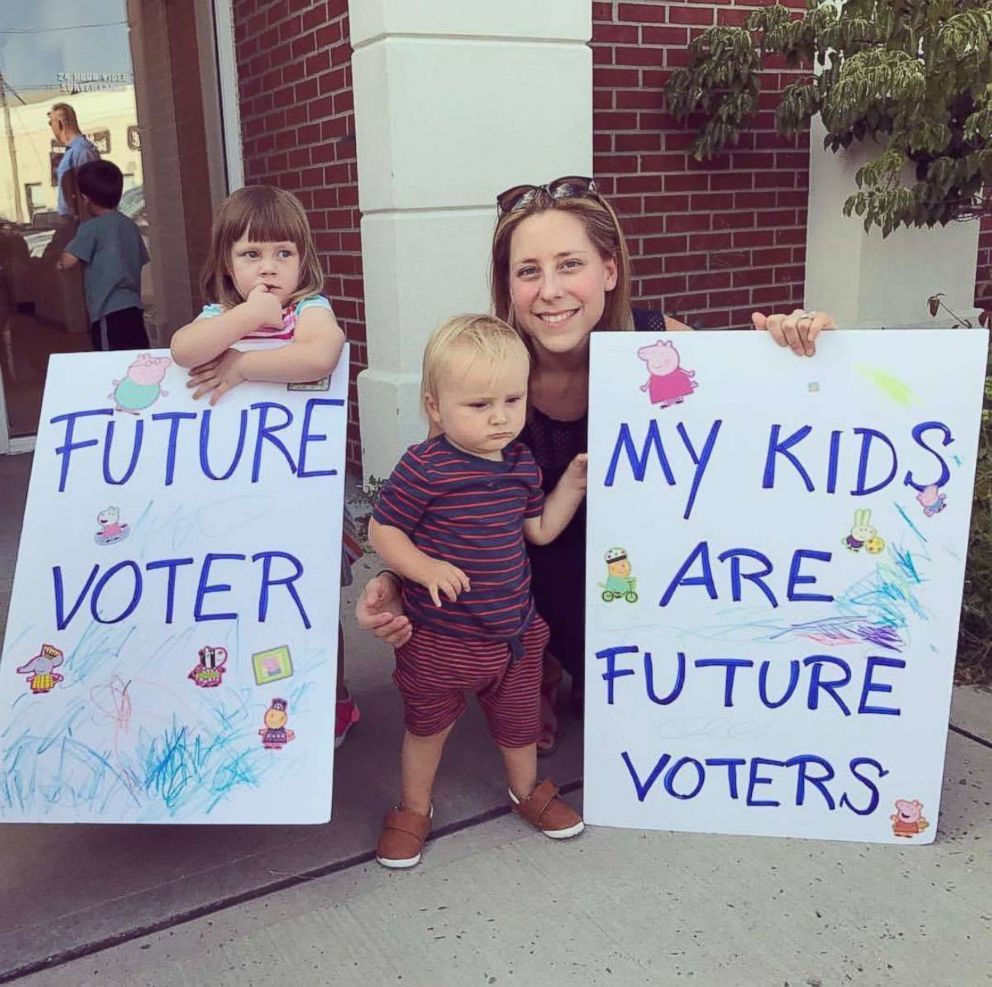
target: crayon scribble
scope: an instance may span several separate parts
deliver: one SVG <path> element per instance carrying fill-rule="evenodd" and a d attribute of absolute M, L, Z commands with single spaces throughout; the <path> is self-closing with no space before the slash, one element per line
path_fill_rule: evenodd
<path fill-rule="evenodd" d="M 905 406 L 910 406 L 916 402 L 916 398 L 912 390 L 907 384 L 883 370 L 862 365 L 858 365 L 856 369 L 863 377 L 873 384 L 887 396 L 896 403 Z"/>

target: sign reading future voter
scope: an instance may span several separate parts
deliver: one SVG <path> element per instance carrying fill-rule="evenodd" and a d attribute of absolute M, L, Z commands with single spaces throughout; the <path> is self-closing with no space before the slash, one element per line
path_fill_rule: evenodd
<path fill-rule="evenodd" d="M 595 334 L 592 341 L 587 556 L 585 815 L 588 823 L 731 834 L 782 835 L 907 844 L 932 842 L 936 831 L 968 536 L 988 339 L 986 331 L 836 331 L 820 336 L 814 358 L 798 358 L 760 333 Z"/>
<path fill-rule="evenodd" d="M 331 379 L 303 385 L 241 384 L 213 406 L 190 395 L 186 373 L 161 352 L 54 355 L 50 360 L 0 670 L 0 821 L 172 823 L 299 823 L 327 821 L 330 816 L 347 379 L 346 354 Z"/>

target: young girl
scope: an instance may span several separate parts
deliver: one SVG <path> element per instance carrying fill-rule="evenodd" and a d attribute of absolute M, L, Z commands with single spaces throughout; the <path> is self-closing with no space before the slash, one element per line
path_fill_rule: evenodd
<path fill-rule="evenodd" d="M 173 334 L 171 350 L 174 361 L 189 370 L 188 387 L 194 389 L 193 398 L 209 395 L 211 406 L 236 385 L 246 380 L 294 383 L 313 381 L 329 375 L 336 365 L 346 340 L 322 291 L 324 279 L 305 214 L 299 201 L 290 193 L 268 186 L 249 186 L 236 191 L 222 203 L 213 225 L 210 248 L 201 278 L 201 295 L 209 301 L 196 319 Z M 339 746 L 360 715 L 344 683 L 343 631 L 339 622 L 339 646 L 335 746 Z M 346 507 L 344 515 L 342 585 L 352 583 L 350 564 L 362 554 L 355 525 Z"/>
<path fill-rule="evenodd" d="M 541 488 L 541 472 L 527 448 L 516 440 L 525 423 L 530 358 L 522 339 L 506 323 L 487 315 L 455 317 L 432 334 L 424 354 L 423 401 L 436 435 L 406 451 L 378 497 L 370 533 L 375 550 L 404 581 L 404 602 L 413 624 L 412 638 L 397 650 L 394 679 L 403 697 L 406 732 L 403 741 L 401 802 L 387 814 L 376 852 L 379 864 L 401 869 L 417 864 L 431 824 L 431 791 L 445 740 L 466 706 L 464 693 L 476 693 L 504 759 L 513 811 L 553 839 L 575 836 L 584 828 L 580 815 L 558 797 L 558 788 L 548 779 L 537 785 L 536 741 L 540 732 L 541 664 L 549 630 L 535 610 L 530 591 L 530 571 L 524 540 L 547 545 L 566 527 L 585 495 L 585 456 L 576 457 L 547 498 Z"/>

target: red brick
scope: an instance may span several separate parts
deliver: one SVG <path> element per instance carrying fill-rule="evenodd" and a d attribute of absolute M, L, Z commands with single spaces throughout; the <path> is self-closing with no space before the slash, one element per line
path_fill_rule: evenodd
<path fill-rule="evenodd" d="M 640 29 L 642 44 L 675 45 L 685 46 L 688 42 L 688 31 L 683 27 L 674 27 L 668 26 L 660 27 L 643 24 Z"/>
<path fill-rule="evenodd" d="M 618 18 L 621 22 L 630 21 L 641 23 L 664 23 L 666 19 L 666 8 L 676 6 L 668 3 L 660 4 L 650 4 L 620 3 L 618 7 Z"/>
<path fill-rule="evenodd" d="M 247 0 L 235 0 L 235 17 L 242 126 L 246 136 L 244 159 L 247 182 L 269 182 L 294 191 L 307 208 L 323 268 L 332 274 L 324 285 L 351 341 L 365 343 L 364 307 L 354 142 L 347 4 L 344 0 L 316 3 L 305 0 L 271 3 L 263 14 L 252 15 Z M 352 345 L 352 381 L 366 365 L 368 355 L 364 345 Z M 347 447 L 350 467 L 359 465 L 360 445 L 357 428 L 350 428 Z M 357 422 L 356 392 L 353 385 L 349 391 L 349 422 Z"/>
<path fill-rule="evenodd" d="M 685 4 L 669 3 L 668 20 L 670 24 L 700 25 L 709 26 L 715 23 L 715 12 L 709 4 Z"/>
<path fill-rule="evenodd" d="M 613 61 L 619 66 L 631 65 L 636 66 L 646 66 L 655 67 L 661 65 L 661 52 L 653 48 L 640 46 L 632 47 L 617 46 L 613 49 L 614 55 Z"/>

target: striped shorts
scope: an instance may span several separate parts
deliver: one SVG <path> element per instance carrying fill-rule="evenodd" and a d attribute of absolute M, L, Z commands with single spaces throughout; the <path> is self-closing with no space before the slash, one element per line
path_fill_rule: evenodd
<path fill-rule="evenodd" d="M 403 698 L 405 728 L 416 736 L 432 736 L 451 726 L 467 708 L 465 693 L 476 693 L 493 738 L 500 747 L 524 747 L 536 742 L 540 733 L 540 690 L 543 654 L 549 638 L 548 626 L 536 613 L 522 637 L 525 656 L 510 664 L 510 648 L 506 642 L 462 639 L 443 634 L 423 626 L 415 626 L 411 639 L 396 651 L 396 665 L 393 678 Z"/>

